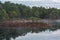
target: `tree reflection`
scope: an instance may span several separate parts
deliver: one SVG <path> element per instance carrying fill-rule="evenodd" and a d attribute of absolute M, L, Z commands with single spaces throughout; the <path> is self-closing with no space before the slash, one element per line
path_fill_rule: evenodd
<path fill-rule="evenodd" d="M 7 29 L 9 28 L 0 28 L 0 40 L 6 39 L 7 40 L 11 40 L 12 37 L 14 39 L 19 36 L 24 36 L 29 32 L 33 32 L 31 33 L 35 32 L 36 33 L 44 31 L 47 29 L 54 31 L 55 30 L 59 28 L 60 28 L 60 27 L 58 27 L 56 26 L 58 25 L 54 26 L 50 28 L 36 28 L 38 27 L 34 28 L 26 28 L 28 27 L 24 28 L 26 27 L 22 28 L 14 28 L 16 29 L 11 28 Z"/>

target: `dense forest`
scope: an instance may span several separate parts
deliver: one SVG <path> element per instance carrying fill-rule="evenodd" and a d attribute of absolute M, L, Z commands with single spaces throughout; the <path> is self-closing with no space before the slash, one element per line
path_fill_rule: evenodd
<path fill-rule="evenodd" d="M 37 19 L 35 18 L 40 19 L 60 19 L 60 9 L 54 8 L 49 8 L 51 7 L 47 8 L 44 7 L 40 6 L 42 7 L 37 7 L 35 6 L 31 7 L 21 4 L 16 3 L 12 3 L 8 1 L 9 2 L 2 3 L 0 0 L 0 20 L 15 19 Z"/>

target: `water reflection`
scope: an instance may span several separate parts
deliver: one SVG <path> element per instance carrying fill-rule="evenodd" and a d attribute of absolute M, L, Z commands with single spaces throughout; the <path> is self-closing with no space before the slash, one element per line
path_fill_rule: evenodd
<path fill-rule="evenodd" d="M 19 40 L 59 40 L 60 38 L 59 39 L 60 35 L 60 30 L 56 30 L 59 29 L 60 29 L 60 22 L 56 23 L 58 22 L 54 23 L 56 22 L 52 23 L 53 25 L 53 26 L 45 28 L 32 27 L 32 28 L 27 27 L 15 28 L 0 28 L 0 40 L 14 40 L 12 39 Z"/>
<path fill-rule="evenodd" d="M 26 35 L 21 37 L 22 36 L 17 37 L 16 40 L 60 40 L 60 30 L 50 31 L 49 33 L 49 30 L 44 31 L 46 32 L 41 31 L 43 32 L 35 33 L 31 33 L 31 32 Z"/>
<path fill-rule="evenodd" d="M 29 32 L 33 32 L 31 33 L 35 32 L 37 33 L 38 32 L 44 30 L 45 32 L 45 29 L 33 28 L 21 28 L 11 29 L 13 28 L 10 29 L 0 28 L 0 40 L 4 39 L 8 40 L 12 40 L 9 38 L 14 38 L 14 39 L 19 36 L 23 36 Z"/>
<path fill-rule="evenodd" d="M 26 34 L 30 32 L 31 33 L 37 33 L 47 30 L 47 28 L 14 28 L 16 29 L 8 28 L 10 29 L 6 28 L 0 28 L 0 40 L 11 40 L 11 38 L 15 39 L 19 36 L 21 36 L 21 37 L 26 35 Z M 52 30 L 53 31 L 57 29 L 51 29 L 50 27 L 49 31 L 51 31 Z"/>

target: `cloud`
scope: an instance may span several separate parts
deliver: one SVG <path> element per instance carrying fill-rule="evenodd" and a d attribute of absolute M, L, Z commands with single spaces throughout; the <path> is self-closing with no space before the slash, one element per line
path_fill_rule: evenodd
<path fill-rule="evenodd" d="M 0 0 L 1 1 L 41 1 L 44 2 L 42 1 L 46 2 L 44 1 L 49 2 L 60 2 L 60 0 Z"/>
<path fill-rule="evenodd" d="M 0 0 L 3 1 L 43 1 L 41 0 Z"/>
<path fill-rule="evenodd" d="M 58 3 L 59 2 L 60 4 L 60 0 L 53 0 L 53 2 L 57 2 Z"/>
<path fill-rule="evenodd" d="M 60 0 L 0 0 L 0 1 L 4 2 L 7 1 L 11 1 L 13 3 L 23 4 L 27 6 L 32 6 L 30 7 L 35 6 L 40 6 L 47 7 L 51 7 L 60 8 Z"/>

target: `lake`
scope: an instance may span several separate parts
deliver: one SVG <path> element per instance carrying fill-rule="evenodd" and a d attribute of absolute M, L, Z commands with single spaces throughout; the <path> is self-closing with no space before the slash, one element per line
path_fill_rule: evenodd
<path fill-rule="evenodd" d="M 60 29 L 54 28 L 55 29 L 49 28 L 51 29 L 39 28 L 18 28 L 14 29 L 10 28 L 9 29 L 3 28 L 1 29 L 0 27 L 0 40 L 60 40 Z"/>
<path fill-rule="evenodd" d="M 46 30 L 44 33 L 44 31 L 37 33 L 32 33 L 30 32 L 28 33 L 24 36 L 19 36 L 14 40 L 60 40 L 60 29 L 53 31 Z M 12 38 L 11 40 L 13 40 Z"/>
<path fill-rule="evenodd" d="M 53 24 L 53 26 L 52 27 L 44 28 L 34 27 L 30 28 L 32 27 L 26 27 L 14 28 L 0 28 L 0 40 L 60 40 L 60 24 L 59 20 L 57 21 L 55 21 L 49 24 Z"/>

